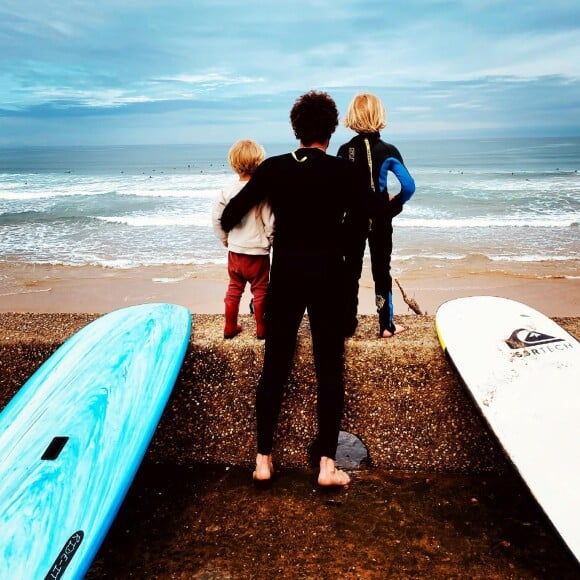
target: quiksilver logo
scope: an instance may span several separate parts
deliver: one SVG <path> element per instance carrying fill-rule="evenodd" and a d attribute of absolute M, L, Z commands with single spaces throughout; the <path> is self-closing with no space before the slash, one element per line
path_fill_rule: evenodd
<path fill-rule="evenodd" d="M 80 530 L 71 535 L 71 536 L 66 542 L 56 559 L 50 570 L 44 580 L 56 580 L 62 577 L 62 576 L 78 549 L 84 537 L 84 532 Z"/>
<path fill-rule="evenodd" d="M 505 341 L 508 346 L 513 349 L 517 349 L 536 346 L 564 341 L 564 339 L 527 329 L 521 328 L 520 329 L 514 330 L 509 338 Z"/>

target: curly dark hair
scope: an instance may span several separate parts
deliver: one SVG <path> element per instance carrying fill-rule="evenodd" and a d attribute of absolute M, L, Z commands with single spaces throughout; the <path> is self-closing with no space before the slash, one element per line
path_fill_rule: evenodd
<path fill-rule="evenodd" d="M 290 118 L 293 130 L 296 137 L 305 146 L 309 146 L 315 143 L 323 143 L 328 140 L 334 132 L 338 124 L 338 111 L 334 100 L 325 92 L 319 92 L 312 90 L 298 98 L 294 104 L 290 113 Z"/>

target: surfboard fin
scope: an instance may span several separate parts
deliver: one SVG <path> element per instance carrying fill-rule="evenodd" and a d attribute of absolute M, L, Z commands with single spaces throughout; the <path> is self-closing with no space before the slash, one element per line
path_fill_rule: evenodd
<path fill-rule="evenodd" d="M 46 449 L 41 457 L 41 460 L 53 460 L 57 459 L 69 439 L 69 437 L 58 436 L 53 438 L 51 442 Z"/>

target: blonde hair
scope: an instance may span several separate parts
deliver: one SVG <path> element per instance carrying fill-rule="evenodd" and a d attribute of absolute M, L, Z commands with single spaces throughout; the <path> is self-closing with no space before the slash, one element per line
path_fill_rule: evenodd
<path fill-rule="evenodd" d="M 378 132 L 386 126 L 386 111 L 380 99 L 374 95 L 364 93 L 355 96 L 349 105 L 347 113 L 344 121 L 344 125 L 358 133 L 371 133 Z"/>
<path fill-rule="evenodd" d="M 228 155 L 228 161 L 234 171 L 239 175 L 252 175 L 265 157 L 265 151 L 263 147 L 254 141 L 248 140 L 240 140 L 233 144 L 230 149 Z"/>

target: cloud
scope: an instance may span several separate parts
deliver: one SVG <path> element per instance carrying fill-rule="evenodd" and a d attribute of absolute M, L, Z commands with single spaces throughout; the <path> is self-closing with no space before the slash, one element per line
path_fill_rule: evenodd
<path fill-rule="evenodd" d="M 123 0 L 102 0 L 96 4 L 75 0 L 47 3 L 43 0 L 4 0 L 0 9 L 0 134 L 11 117 L 9 139 L 35 140 L 34 130 L 46 118 L 106 119 L 110 138 L 132 140 L 137 133 L 136 118 L 151 130 L 151 140 L 167 138 L 164 123 L 185 123 L 197 135 L 196 122 L 206 135 L 208 125 L 228 118 L 233 132 L 255 130 L 261 119 L 268 131 L 287 131 L 287 113 L 296 95 L 313 87 L 330 91 L 344 111 L 354 92 L 373 91 L 386 101 L 393 130 L 415 134 L 460 131 L 467 127 L 520 131 L 531 122 L 543 129 L 569 126 L 580 132 L 578 111 L 580 68 L 580 7 L 568 1 L 554 0 L 548 4 L 517 3 L 506 10 L 505 3 L 493 0 L 412 0 L 396 3 L 373 0 L 318 0 L 299 4 L 285 0 L 277 1 L 275 11 L 267 0 L 242 5 L 236 0 Z M 85 127 L 79 138 L 90 138 L 91 132 Z"/>

